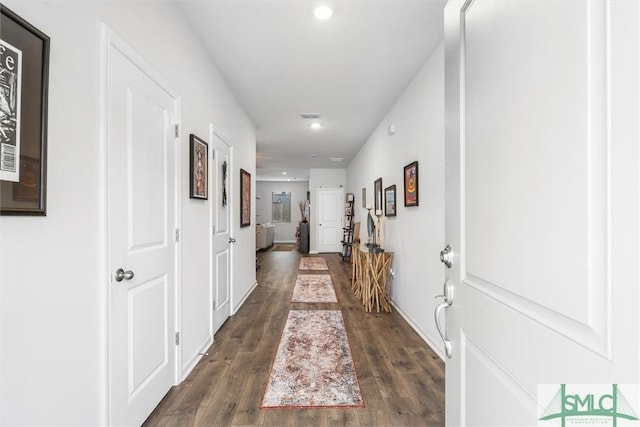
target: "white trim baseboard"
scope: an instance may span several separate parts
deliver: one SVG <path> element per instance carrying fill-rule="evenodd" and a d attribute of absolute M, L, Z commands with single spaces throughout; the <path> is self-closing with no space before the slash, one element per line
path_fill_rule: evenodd
<path fill-rule="evenodd" d="M 237 306 L 238 307 L 235 307 L 230 315 L 233 316 L 242 306 L 253 291 L 254 291 L 258 284 L 256 280 L 254 282 L 249 290 L 244 296 Z"/>
<path fill-rule="evenodd" d="M 446 363 L 446 360 L 443 348 L 434 343 L 432 339 L 429 338 L 406 313 L 392 300 L 391 304 L 396 310 L 412 328 L 431 348 L 441 359 L 442 361 Z"/>
<path fill-rule="evenodd" d="M 181 371 L 181 378 L 180 382 L 184 381 L 191 372 L 199 362 L 205 354 L 209 347 L 213 344 L 214 340 L 212 336 L 209 336 L 205 341 L 196 355 L 194 355 L 187 365 Z"/>

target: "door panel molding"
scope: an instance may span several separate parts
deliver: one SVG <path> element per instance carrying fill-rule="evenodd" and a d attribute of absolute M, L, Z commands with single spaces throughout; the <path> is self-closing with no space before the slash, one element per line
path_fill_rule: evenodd
<path fill-rule="evenodd" d="M 566 268 L 563 263 L 567 263 L 574 268 L 563 277 L 559 274 L 548 277 L 543 281 L 558 291 L 551 294 L 538 291 L 531 273 L 523 268 L 530 261 L 521 256 L 522 268 L 513 268 L 520 274 L 519 281 L 503 280 L 490 269 L 499 262 L 511 257 L 513 265 L 519 254 L 527 251 L 526 247 L 505 247 L 503 252 L 486 250 L 486 235 L 474 236 L 467 234 L 467 229 L 486 230 L 476 224 L 487 224 L 486 212 L 478 212 L 479 200 L 474 199 L 473 185 L 495 185 L 499 180 L 498 171 L 491 181 L 480 183 L 487 171 L 479 167 L 474 169 L 474 147 L 467 134 L 476 139 L 482 132 L 482 118 L 468 115 L 496 114 L 493 108 L 477 108 L 478 103 L 496 103 L 485 96 L 473 97 L 473 84 L 467 81 L 467 70 L 471 68 L 476 74 L 488 75 L 497 68 L 491 66 L 491 59 L 484 55 L 481 62 L 471 54 L 477 48 L 482 51 L 482 34 L 473 30 L 474 15 L 495 13 L 488 2 L 467 1 L 460 11 L 460 106 L 460 143 L 461 241 L 459 259 L 462 283 L 510 307 L 518 312 L 607 358 L 611 357 L 610 335 L 611 263 L 611 173 L 610 162 L 611 140 L 608 132 L 610 116 L 608 97 L 610 85 L 609 69 L 610 49 L 608 9 L 605 2 L 570 2 L 561 7 L 575 8 L 576 14 L 585 18 L 584 48 L 588 61 L 582 77 L 587 85 L 585 110 L 576 115 L 582 128 L 575 131 L 586 136 L 583 151 L 576 161 L 583 161 L 585 188 L 577 203 L 585 203 L 583 212 L 576 206 L 576 223 L 583 221 L 588 230 L 585 254 L 576 254 L 582 245 L 580 241 L 573 243 L 570 232 L 565 239 L 560 229 L 556 234 L 558 247 L 549 247 L 548 254 L 535 254 L 546 259 L 543 269 L 560 271 Z M 577 286 L 586 281 L 586 290 L 578 299 L 569 297 L 574 290 L 569 289 L 562 294 L 570 281 L 570 277 Z M 507 54 L 497 51 L 495 61 L 501 60 L 501 67 L 509 67 Z M 528 178 L 524 177 L 521 183 L 513 183 L 515 199 L 516 187 L 527 188 Z M 501 203 L 509 207 L 504 199 L 484 203 L 493 206 Z M 543 118 L 553 117 L 558 112 L 541 113 Z M 517 224 L 527 237 L 526 225 Z M 474 36 L 472 45 L 468 44 L 468 35 Z M 518 23 L 510 22 L 504 26 L 512 25 L 518 29 Z M 557 259 L 557 267 L 549 266 Z M 523 8 L 519 3 L 511 8 Z M 519 36 L 511 31 L 512 38 Z"/>

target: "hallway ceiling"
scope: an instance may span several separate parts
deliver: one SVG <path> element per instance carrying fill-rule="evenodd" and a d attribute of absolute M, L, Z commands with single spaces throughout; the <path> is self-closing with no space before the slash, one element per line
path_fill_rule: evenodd
<path fill-rule="evenodd" d="M 309 168 L 345 168 L 443 38 L 443 16 L 444 0 L 311 1 L 305 0 L 216 0 L 184 1 L 179 2 L 185 14 L 256 128 L 257 142 L 257 180 L 308 180 Z M 321 22 L 313 16 L 314 7 L 321 3 L 333 7 L 333 17 Z M 301 118 L 300 113 L 321 113 L 322 129 L 314 130 L 309 127 L 311 120 Z M 344 158 L 342 162 L 334 162 L 330 158 Z"/>

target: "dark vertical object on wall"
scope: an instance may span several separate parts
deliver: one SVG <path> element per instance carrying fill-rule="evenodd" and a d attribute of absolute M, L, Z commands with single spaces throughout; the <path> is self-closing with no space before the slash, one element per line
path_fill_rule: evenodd
<path fill-rule="evenodd" d="M 303 254 L 308 254 L 309 252 L 309 223 L 307 222 L 302 222 L 298 225 L 300 225 L 300 252 Z"/>

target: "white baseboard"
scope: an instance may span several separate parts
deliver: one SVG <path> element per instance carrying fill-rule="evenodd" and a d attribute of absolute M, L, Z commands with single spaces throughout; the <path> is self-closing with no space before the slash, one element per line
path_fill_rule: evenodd
<path fill-rule="evenodd" d="M 244 296 L 240 302 L 230 314 L 232 317 L 239 310 L 253 291 L 254 291 L 258 284 L 255 280 L 253 284 L 247 293 Z"/>
<path fill-rule="evenodd" d="M 213 343 L 213 337 L 208 337 L 195 356 L 193 356 L 186 366 L 181 370 L 181 375 L 180 382 L 184 381 L 194 368 L 201 359 L 206 351 Z"/>
<path fill-rule="evenodd" d="M 281 241 L 274 241 L 274 244 L 296 244 L 297 242 L 296 240 L 290 241 L 292 240 L 285 240 Z"/>
<path fill-rule="evenodd" d="M 314 255 L 318 254 L 320 253 L 316 250 L 313 250 L 309 252 L 309 254 Z"/>
<path fill-rule="evenodd" d="M 391 301 L 391 304 L 396 310 L 414 330 L 431 348 L 442 360 L 442 361 L 446 363 L 446 359 L 443 348 L 433 342 L 433 340 L 429 338 L 406 313 L 399 308 L 397 304 L 393 301 Z"/>

